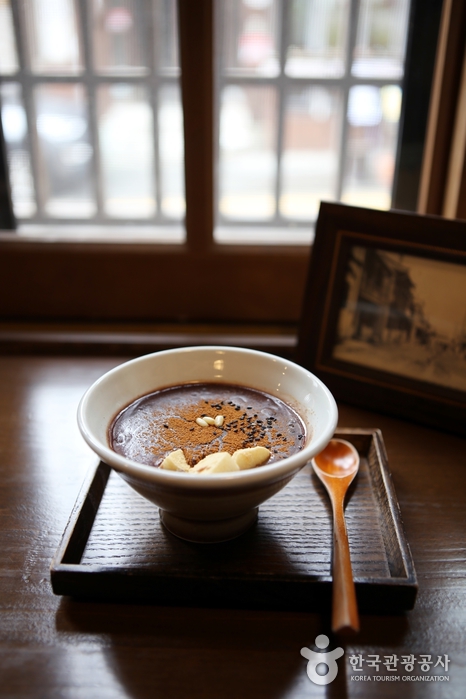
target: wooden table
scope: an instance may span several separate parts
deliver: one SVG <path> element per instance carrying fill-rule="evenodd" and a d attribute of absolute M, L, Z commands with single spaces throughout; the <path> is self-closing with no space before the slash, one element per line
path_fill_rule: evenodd
<path fill-rule="evenodd" d="M 85 475 L 97 459 L 80 438 L 75 417 L 77 404 L 84 391 L 97 377 L 124 359 L 119 358 L 0 356 L 0 460 L 2 477 L 0 491 L 0 635 L 0 697 L 33 697 L 82 699 L 132 697 L 197 698 L 202 699 L 344 697 L 465 697 L 466 680 L 466 443 L 464 439 L 340 404 L 340 427 L 381 427 L 418 577 L 419 591 L 414 611 L 395 616 L 363 616 L 360 635 L 347 640 L 331 639 L 345 649 L 336 680 L 324 687 L 312 683 L 306 673 L 306 662 L 299 649 L 313 644 L 317 634 L 329 634 L 327 609 L 322 614 L 85 603 L 55 596 L 51 591 L 49 567 Z M 389 681 L 386 668 L 362 672 L 372 680 L 355 679 L 348 657 L 361 654 L 367 664 L 370 655 L 414 655 L 449 656 L 449 665 L 445 682 L 402 680 L 403 670 L 398 681 Z M 422 676 L 418 668 L 411 675 Z"/>

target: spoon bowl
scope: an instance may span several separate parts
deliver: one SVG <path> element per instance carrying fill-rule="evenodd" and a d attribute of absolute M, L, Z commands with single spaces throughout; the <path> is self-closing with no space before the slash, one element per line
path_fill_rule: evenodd
<path fill-rule="evenodd" d="M 353 445 L 345 440 L 337 439 L 332 439 L 325 448 L 325 449 L 315 456 L 313 465 L 328 475 L 328 476 L 340 478 L 351 475 L 355 476 L 359 468 L 359 454 Z"/>
<path fill-rule="evenodd" d="M 311 460 L 314 471 L 325 487 L 331 500 L 333 515 L 333 589 L 332 612 L 332 631 L 337 632 L 345 629 L 359 631 L 359 620 L 356 596 L 351 563 L 347 531 L 344 516 L 344 503 L 347 490 L 358 472 L 360 459 L 357 451 L 353 445 L 345 440 L 337 439 L 332 439 L 324 449 Z"/>

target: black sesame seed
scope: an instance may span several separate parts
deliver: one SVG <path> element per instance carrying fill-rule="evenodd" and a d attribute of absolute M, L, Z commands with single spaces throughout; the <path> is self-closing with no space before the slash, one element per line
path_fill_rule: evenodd
<path fill-rule="evenodd" d="M 164 426 L 163 424 L 164 428 L 168 428 L 169 427 L 168 424 L 164 424 Z"/>

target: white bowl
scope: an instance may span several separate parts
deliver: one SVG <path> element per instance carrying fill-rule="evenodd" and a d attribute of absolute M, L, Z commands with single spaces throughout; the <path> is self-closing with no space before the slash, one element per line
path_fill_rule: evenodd
<path fill-rule="evenodd" d="M 258 506 L 285 486 L 308 461 L 325 447 L 333 435 L 338 419 L 337 406 L 331 393 L 319 379 L 307 370 L 288 360 L 262 352 L 239 348 L 215 346 L 175 349 L 149 354 L 122 364 L 105 374 L 90 387 L 81 400 L 78 410 L 78 423 L 82 435 L 90 447 L 128 483 L 139 493 L 159 507 L 162 521 L 171 532 L 184 539 L 199 542 L 216 542 L 234 538 L 248 529 L 256 519 Z M 109 427 L 118 413 L 137 398 L 162 388 L 194 382 L 208 382 L 234 384 L 257 389 L 280 398 L 299 414 L 306 427 L 306 440 L 302 450 L 280 461 L 249 470 L 205 476 L 169 471 L 135 462 L 113 451 L 109 443 Z"/>

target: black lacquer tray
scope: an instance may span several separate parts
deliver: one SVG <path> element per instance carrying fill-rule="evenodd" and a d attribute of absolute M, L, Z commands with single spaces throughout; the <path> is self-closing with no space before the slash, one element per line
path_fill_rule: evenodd
<path fill-rule="evenodd" d="M 83 486 L 51 566 L 51 581 L 55 593 L 84 599 L 172 605 L 286 609 L 308 611 L 325 611 L 331 601 L 332 520 L 328 497 L 309 464 L 280 492 L 260 507 L 257 524 L 238 539 L 220 544 L 194 544 L 180 540 L 168 532 L 160 522 L 157 508 L 134 491 L 102 461 Z M 350 490 L 346 510 L 346 518 L 359 607 L 362 612 L 385 613 L 412 609 L 416 599 L 417 584 L 412 558 L 404 532 L 398 504 L 392 482 L 381 432 L 367 429 L 338 429 L 336 435 L 353 443 L 361 455 L 360 471 Z"/>

